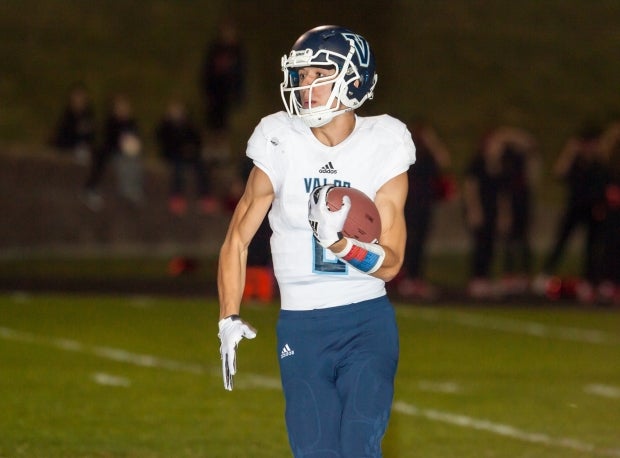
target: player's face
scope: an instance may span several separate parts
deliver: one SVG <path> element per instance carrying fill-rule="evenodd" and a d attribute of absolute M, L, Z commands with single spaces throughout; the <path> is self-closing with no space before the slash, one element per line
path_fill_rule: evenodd
<path fill-rule="evenodd" d="M 298 71 L 299 79 L 299 86 L 302 87 L 301 96 L 302 107 L 305 109 L 326 105 L 330 96 L 333 85 L 330 81 L 335 74 L 337 70 L 318 67 L 304 67 Z M 302 88 L 307 87 L 307 89 Z"/>

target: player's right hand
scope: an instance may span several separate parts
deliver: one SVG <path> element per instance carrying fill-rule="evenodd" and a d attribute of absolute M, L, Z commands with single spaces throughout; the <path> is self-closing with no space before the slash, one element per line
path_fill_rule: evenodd
<path fill-rule="evenodd" d="M 351 206 L 351 202 L 349 197 L 345 195 L 342 200 L 342 205 L 340 209 L 336 211 L 332 211 L 328 208 L 327 201 L 327 194 L 334 185 L 325 185 L 315 189 L 310 193 L 309 200 L 309 209 L 308 218 L 315 237 L 321 246 L 327 248 L 343 238 L 342 231 Z"/>
<path fill-rule="evenodd" d="M 256 337 L 257 331 L 250 325 L 239 317 L 239 315 L 232 315 L 220 320 L 218 324 L 219 331 L 218 336 L 221 342 L 220 351 L 222 362 L 222 371 L 224 386 L 227 391 L 232 391 L 233 387 L 233 377 L 236 372 L 236 350 L 239 343 L 243 338 L 252 339 Z"/>

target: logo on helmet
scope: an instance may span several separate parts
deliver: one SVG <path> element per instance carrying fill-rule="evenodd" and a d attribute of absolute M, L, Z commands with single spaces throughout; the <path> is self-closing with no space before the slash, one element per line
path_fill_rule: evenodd
<path fill-rule="evenodd" d="M 370 63 L 370 54 L 371 56 L 369 45 L 367 41 L 359 35 L 352 33 L 341 33 L 345 38 L 352 41 L 355 47 L 356 53 L 358 54 L 361 67 L 368 67 Z"/>

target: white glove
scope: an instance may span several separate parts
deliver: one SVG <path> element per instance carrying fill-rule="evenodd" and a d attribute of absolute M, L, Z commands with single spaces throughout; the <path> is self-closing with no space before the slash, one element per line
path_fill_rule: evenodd
<path fill-rule="evenodd" d="M 343 238 L 342 231 L 351 206 L 350 198 L 347 195 L 343 196 L 342 207 L 336 211 L 329 210 L 327 203 L 327 193 L 335 186 L 331 185 L 326 185 L 316 188 L 310 193 L 309 200 L 309 210 L 308 219 L 315 236 L 321 246 L 327 248 L 338 241 Z"/>
<path fill-rule="evenodd" d="M 230 392 L 233 388 L 233 376 L 236 372 L 236 347 L 243 337 L 250 339 L 255 338 L 257 333 L 254 328 L 239 317 L 239 315 L 231 315 L 231 316 L 221 319 L 218 324 L 219 329 L 218 336 L 221 342 L 220 351 L 222 362 L 222 371 L 224 384 L 224 388 Z"/>

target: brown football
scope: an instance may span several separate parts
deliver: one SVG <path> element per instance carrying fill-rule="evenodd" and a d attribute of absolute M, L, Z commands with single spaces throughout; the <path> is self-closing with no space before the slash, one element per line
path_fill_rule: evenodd
<path fill-rule="evenodd" d="M 343 234 L 347 237 L 354 238 L 362 242 L 373 243 L 379 239 L 381 232 L 381 222 L 378 210 L 374 202 L 363 192 L 355 188 L 347 187 L 333 187 L 327 194 L 327 204 L 329 209 L 333 211 L 340 209 L 342 205 L 342 200 L 345 195 L 349 197 L 351 202 L 351 208 L 348 214 L 343 230 Z"/>

